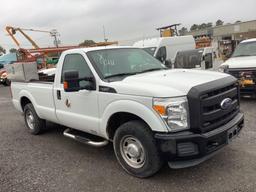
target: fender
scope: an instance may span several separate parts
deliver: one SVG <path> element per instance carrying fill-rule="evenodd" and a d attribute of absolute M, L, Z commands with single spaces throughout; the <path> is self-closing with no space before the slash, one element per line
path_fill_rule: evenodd
<path fill-rule="evenodd" d="M 37 108 L 37 104 L 34 98 L 31 93 L 25 90 L 21 90 L 19 93 L 19 104 L 20 108 L 22 108 L 21 103 L 21 98 L 23 97 L 27 97 L 31 102 L 34 107 L 35 110 L 38 116 L 41 117 L 41 116 Z"/>
<path fill-rule="evenodd" d="M 144 105 L 138 102 L 129 100 L 119 100 L 109 104 L 105 109 L 102 116 L 102 120 L 100 126 L 101 135 L 108 139 L 107 128 L 108 121 L 113 114 L 120 112 L 127 112 L 135 115 L 139 117 L 145 121 L 153 131 L 162 132 L 168 132 L 167 128 L 162 119 L 152 110 L 154 109 L 151 110 Z"/>

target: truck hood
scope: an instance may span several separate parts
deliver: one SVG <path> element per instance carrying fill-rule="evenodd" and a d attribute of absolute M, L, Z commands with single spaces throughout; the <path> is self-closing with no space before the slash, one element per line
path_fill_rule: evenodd
<path fill-rule="evenodd" d="M 120 81 L 111 82 L 110 85 L 120 94 L 124 94 L 144 96 L 157 97 L 170 97 L 185 96 L 189 91 L 193 87 L 202 84 L 210 82 L 216 80 L 230 76 L 224 73 L 208 71 L 197 70 L 183 69 L 171 69 L 167 70 L 152 72 L 129 76 L 124 79 Z"/>
<path fill-rule="evenodd" d="M 229 59 L 221 65 L 228 65 L 229 68 L 256 68 L 256 56 L 247 56 L 245 57 L 234 57 Z"/>

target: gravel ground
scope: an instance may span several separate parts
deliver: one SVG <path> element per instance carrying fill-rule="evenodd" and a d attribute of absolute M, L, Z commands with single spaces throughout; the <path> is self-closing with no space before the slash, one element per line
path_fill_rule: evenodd
<path fill-rule="evenodd" d="M 44 134 L 39 136 L 31 136 L 25 129 L 23 118 L 14 108 L 11 102 L 8 88 L 0 86 L 0 192 L 20 191 L 24 192 L 51 191 L 69 192 L 74 191 L 153 191 L 163 192 L 168 191 L 176 192 L 187 191 L 191 192 L 200 191 L 230 191 L 239 192 L 256 191 L 256 100 L 243 99 L 241 103 L 242 109 L 245 113 L 246 120 L 244 129 L 238 138 L 231 144 L 211 159 L 195 167 L 177 170 L 172 170 L 165 166 L 159 173 L 152 177 L 147 179 L 138 179 L 128 175 L 121 169 L 116 160 L 113 151 L 112 144 L 100 149 L 87 146 L 62 136 L 63 127 L 50 124 L 47 126 L 51 129 Z"/>

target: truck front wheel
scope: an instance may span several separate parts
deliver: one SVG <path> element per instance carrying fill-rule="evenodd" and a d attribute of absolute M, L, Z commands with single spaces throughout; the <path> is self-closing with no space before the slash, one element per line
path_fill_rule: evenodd
<path fill-rule="evenodd" d="M 37 114 L 32 104 L 30 103 L 28 103 L 24 108 L 24 114 L 25 124 L 31 134 L 35 135 L 39 134 L 45 129 L 46 125 L 46 124 L 45 120 L 40 119 Z"/>
<path fill-rule="evenodd" d="M 144 122 L 135 120 L 125 123 L 118 128 L 115 134 L 113 143 L 116 157 L 117 157 L 118 161 L 125 171 L 134 176 L 138 177 L 143 178 L 151 176 L 157 172 L 161 168 L 162 164 L 162 160 L 159 152 L 157 148 L 155 140 L 151 131 L 147 125 Z"/>

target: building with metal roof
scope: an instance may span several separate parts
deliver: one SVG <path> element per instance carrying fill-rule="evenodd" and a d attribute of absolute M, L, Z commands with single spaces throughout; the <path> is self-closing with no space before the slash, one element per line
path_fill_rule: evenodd
<path fill-rule="evenodd" d="M 196 38 L 202 36 L 206 36 L 214 38 L 212 39 L 221 40 L 229 39 L 232 40 L 242 40 L 250 38 L 255 38 L 256 36 L 256 20 L 250 20 L 252 21 L 240 22 L 232 24 L 227 24 L 204 29 L 200 30 L 196 30 L 187 32 L 186 35 L 192 35 Z"/>

